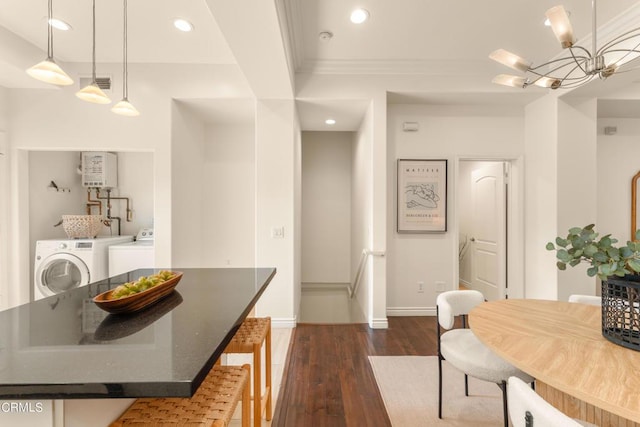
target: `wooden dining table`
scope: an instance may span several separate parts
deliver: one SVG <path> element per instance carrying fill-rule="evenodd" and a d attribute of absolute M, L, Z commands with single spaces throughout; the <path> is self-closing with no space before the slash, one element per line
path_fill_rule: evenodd
<path fill-rule="evenodd" d="M 470 327 L 479 339 L 496 353 L 523 371 L 536 378 L 536 390 L 543 398 L 568 415 L 601 426 L 640 427 L 640 352 L 617 345 L 606 340 L 601 333 L 601 308 L 597 306 L 556 301 L 525 299 L 510 299 L 481 303 L 469 313 Z"/>

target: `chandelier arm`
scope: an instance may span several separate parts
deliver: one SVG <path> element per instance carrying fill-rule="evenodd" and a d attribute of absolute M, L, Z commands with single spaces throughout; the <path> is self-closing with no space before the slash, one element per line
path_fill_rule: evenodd
<path fill-rule="evenodd" d="M 597 51 L 596 55 L 601 55 L 606 53 L 607 49 L 617 44 L 631 39 L 640 36 L 640 28 L 636 28 L 619 35 L 606 43 Z"/>
<path fill-rule="evenodd" d="M 560 58 L 549 61 L 531 68 L 528 71 L 538 75 L 537 70 L 540 68 L 548 66 L 555 63 L 563 61 L 569 62 L 560 66 L 551 71 L 552 72 L 558 69 L 560 69 L 574 62 L 578 62 L 578 59 L 584 61 L 590 58 L 586 57 L 580 56 L 571 57 L 567 56 L 567 57 Z"/>
<path fill-rule="evenodd" d="M 574 54 L 573 49 L 570 49 L 570 52 L 576 64 L 584 74 L 588 74 L 586 70 Z M 589 52 L 585 49 L 582 50 L 584 50 L 588 53 Z M 586 61 L 583 61 L 583 63 L 586 63 Z M 590 54 L 589 57 L 590 58 L 591 58 Z M 580 58 L 582 58 L 581 56 Z"/>
<path fill-rule="evenodd" d="M 636 54 L 640 53 L 637 49 L 640 45 L 640 43 L 639 43 L 632 49 L 616 49 L 608 51 L 607 53 L 618 52 L 624 52 L 624 55 L 623 55 L 614 62 L 608 66 L 610 66 L 614 65 L 617 69 L 619 63 L 620 63 L 632 53 L 636 53 Z M 636 58 L 632 58 L 630 61 L 637 58 L 636 56 Z M 625 61 L 621 64 L 624 65 Z"/>
<path fill-rule="evenodd" d="M 583 51 L 589 59 L 590 58 L 592 57 L 591 52 L 587 49 L 579 45 L 575 45 L 569 48 L 569 52 L 571 53 L 571 56 L 575 58 L 576 56 L 574 52 L 574 49 L 579 49 Z"/>
<path fill-rule="evenodd" d="M 577 65 L 573 66 L 563 77 L 559 77 L 552 74 L 555 72 L 570 65 L 571 64 L 565 64 L 560 66 L 545 73 L 540 73 L 533 70 L 528 71 L 535 75 L 540 77 L 536 79 L 537 80 L 542 77 L 546 77 L 559 80 L 562 82 L 567 81 L 571 81 L 571 82 L 583 80 L 587 75 L 578 77 L 569 77 L 580 67 Z"/>
<path fill-rule="evenodd" d="M 584 71 L 579 64 L 577 60 L 571 61 L 563 64 L 546 72 L 542 73 L 537 71 L 540 67 L 552 64 L 552 63 L 561 61 L 562 60 L 569 60 L 573 58 L 566 57 L 561 59 L 550 61 L 527 71 L 542 77 L 546 76 L 547 77 L 565 80 L 571 74 L 578 68 Z M 560 78 L 552 75 L 557 71 L 569 66 L 575 64 L 564 77 Z M 587 58 L 580 57 L 581 60 L 585 61 Z"/>
<path fill-rule="evenodd" d="M 563 88 L 567 89 L 571 88 L 578 87 L 588 82 L 594 78 L 594 75 L 588 75 L 575 82 L 573 82 L 573 81 L 566 85 L 562 85 Z"/>

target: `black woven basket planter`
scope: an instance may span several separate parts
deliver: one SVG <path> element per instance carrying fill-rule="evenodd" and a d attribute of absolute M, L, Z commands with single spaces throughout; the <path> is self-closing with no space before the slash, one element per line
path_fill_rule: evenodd
<path fill-rule="evenodd" d="M 629 275 L 624 277 L 611 277 L 602 282 L 602 333 L 605 338 L 614 343 L 640 352 L 640 275 Z"/>

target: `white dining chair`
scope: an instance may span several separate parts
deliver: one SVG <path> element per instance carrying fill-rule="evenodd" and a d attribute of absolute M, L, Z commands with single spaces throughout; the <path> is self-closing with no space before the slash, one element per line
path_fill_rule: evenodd
<path fill-rule="evenodd" d="M 595 427 L 595 425 L 581 420 L 573 419 L 557 409 L 546 401 L 518 377 L 509 377 L 507 387 L 507 393 L 509 401 L 508 411 L 513 427 L 544 427 L 548 426 L 561 427 Z"/>
<path fill-rule="evenodd" d="M 577 294 L 573 294 L 568 297 L 568 302 L 579 303 L 597 306 L 602 306 L 602 298 L 598 296 L 586 295 Z"/>
<path fill-rule="evenodd" d="M 438 416 L 442 419 L 442 364 L 445 360 L 457 369 L 464 373 L 465 383 L 465 396 L 469 396 L 468 385 L 468 376 L 495 383 L 502 389 L 504 425 L 508 427 L 507 398 L 506 383 L 509 377 L 516 376 L 529 383 L 533 382 L 533 378 L 515 367 L 494 353 L 490 349 L 480 342 L 471 329 L 467 329 L 467 314 L 477 305 L 485 301 L 481 292 L 473 290 L 457 290 L 444 292 L 438 295 L 436 303 L 437 315 L 437 339 L 439 374 Z M 455 322 L 455 316 L 462 316 L 462 328 L 454 328 Z M 447 329 L 446 333 L 441 333 L 441 328 Z"/>

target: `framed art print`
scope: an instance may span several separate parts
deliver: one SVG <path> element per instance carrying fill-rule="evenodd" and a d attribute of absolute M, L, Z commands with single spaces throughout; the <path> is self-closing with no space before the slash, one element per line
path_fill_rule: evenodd
<path fill-rule="evenodd" d="M 398 159 L 397 164 L 397 233 L 421 233 L 444 232 L 448 229 L 446 220 L 447 214 L 447 160 L 422 160 Z"/>

